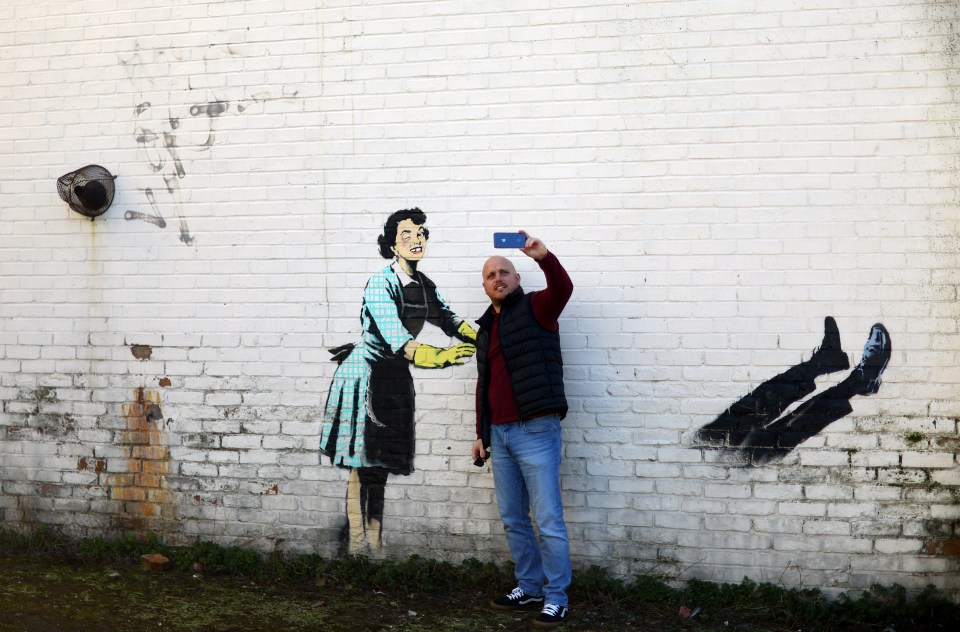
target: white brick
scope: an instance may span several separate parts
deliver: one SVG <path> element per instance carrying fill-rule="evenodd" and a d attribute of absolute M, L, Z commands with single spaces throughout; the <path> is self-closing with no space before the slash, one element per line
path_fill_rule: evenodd
<path fill-rule="evenodd" d="M 901 462 L 904 467 L 917 468 L 935 468 L 940 469 L 953 468 L 956 464 L 953 454 L 945 453 L 938 454 L 932 453 L 903 452 Z"/>
<path fill-rule="evenodd" d="M 765 499 L 794 500 L 798 500 L 804 498 L 804 489 L 799 485 L 758 484 L 754 486 L 754 497 Z"/>
<path fill-rule="evenodd" d="M 874 543 L 875 548 L 878 553 L 890 555 L 907 555 L 920 553 L 923 548 L 924 540 L 917 539 L 913 540 L 907 539 L 888 540 L 882 539 L 877 539 Z"/>
<path fill-rule="evenodd" d="M 709 484 L 708 484 L 704 486 L 704 496 L 711 498 L 726 498 L 737 499 L 750 498 L 753 494 L 751 486 L 747 485 Z"/>
<path fill-rule="evenodd" d="M 822 503 L 811 503 L 801 502 L 795 503 L 783 502 L 778 505 L 778 512 L 783 515 L 812 516 L 824 516 L 827 511 L 827 506 Z"/>

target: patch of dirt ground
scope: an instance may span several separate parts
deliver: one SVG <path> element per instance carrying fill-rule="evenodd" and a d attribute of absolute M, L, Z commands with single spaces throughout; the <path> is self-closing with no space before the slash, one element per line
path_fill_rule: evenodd
<path fill-rule="evenodd" d="M 220 632 L 263 630 L 270 632 L 293 631 L 355 632 L 378 631 L 431 632 L 527 631 L 535 613 L 496 612 L 485 605 L 497 587 L 491 587 L 491 594 L 421 594 L 414 592 L 398 597 L 354 585 L 333 585 L 329 582 L 288 585 L 235 578 L 209 577 L 173 572 L 149 572 L 137 567 L 80 566 L 54 560 L 0 552 L 0 632 L 118 632 L 154 630 Z M 718 622 L 714 627 L 696 619 L 683 619 L 672 605 L 648 605 L 611 609 L 579 605 L 573 601 L 570 621 L 560 629 L 586 632 L 604 630 L 662 632 L 701 630 L 762 631 L 758 628 Z"/>

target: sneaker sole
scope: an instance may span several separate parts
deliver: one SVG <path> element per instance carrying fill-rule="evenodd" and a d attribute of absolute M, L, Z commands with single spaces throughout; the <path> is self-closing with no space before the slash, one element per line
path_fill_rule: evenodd
<path fill-rule="evenodd" d="M 497 610 L 504 611 L 526 610 L 535 607 L 542 607 L 543 603 L 543 600 L 535 601 L 529 601 L 525 603 L 521 603 L 509 605 L 501 605 L 492 600 L 488 603 L 490 607 Z"/>

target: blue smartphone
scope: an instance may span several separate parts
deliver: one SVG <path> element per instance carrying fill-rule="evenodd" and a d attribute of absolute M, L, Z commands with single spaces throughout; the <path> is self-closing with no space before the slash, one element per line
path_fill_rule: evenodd
<path fill-rule="evenodd" d="M 525 245 L 527 237 L 524 233 L 495 232 L 493 238 L 495 248 L 523 248 Z"/>

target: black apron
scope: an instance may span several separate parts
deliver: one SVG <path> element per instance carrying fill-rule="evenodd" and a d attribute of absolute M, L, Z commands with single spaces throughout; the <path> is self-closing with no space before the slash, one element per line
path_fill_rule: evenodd
<path fill-rule="evenodd" d="M 368 414 L 365 429 L 365 448 L 369 462 L 378 462 L 391 473 L 405 475 L 412 473 L 415 448 L 415 391 L 409 363 L 401 354 L 394 357 L 382 359 L 372 364 L 367 401 Z M 401 290 L 398 312 L 403 326 L 414 338 L 420 333 L 428 315 L 429 307 L 425 288 L 422 282 L 412 281 Z M 421 278 L 418 272 L 414 278 Z"/>

